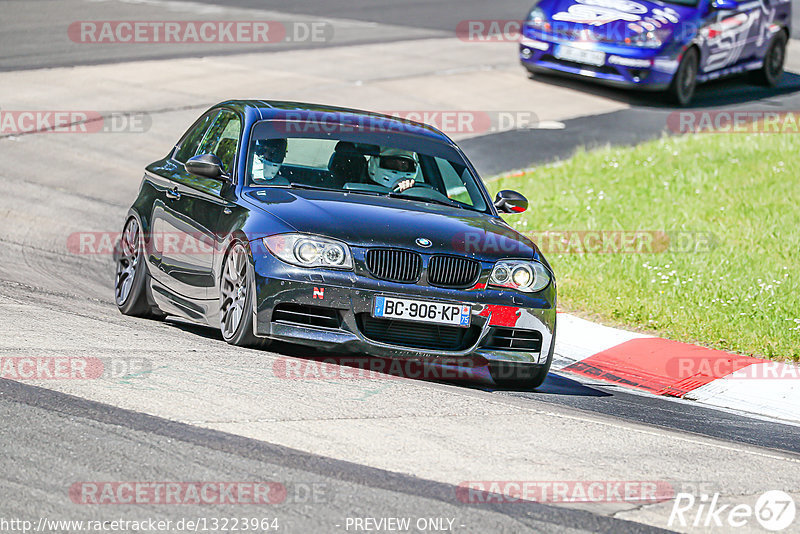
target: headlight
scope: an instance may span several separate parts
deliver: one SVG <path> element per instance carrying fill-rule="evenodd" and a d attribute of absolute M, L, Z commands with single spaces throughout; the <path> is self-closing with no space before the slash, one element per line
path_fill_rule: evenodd
<path fill-rule="evenodd" d="M 311 235 L 290 233 L 288 234 L 279 234 L 263 238 L 263 243 L 271 253 L 283 261 L 290 264 L 303 267 L 324 267 L 338 269 L 353 269 L 352 255 L 347 245 L 335 240 Z"/>
<path fill-rule="evenodd" d="M 638 47 L 655 49 L 661 47 L 669 38 L 671 34 L 669 30 L 661 29 L 662 30 L 646 31 L 636 34 L 631 38 L 629 38 L 631 44 Z"/>
<path fill-rule="evenodd" d="M 543 264 L 536 261 L 514 260 L 502 260 L 495 265 L 490 277 L 489 284 L 493 286 L 510 288 L 525 292 L 536 292 L 540 291 L 549 285 L 551 278 L 550 274 Z"/>
<path fill-rule="evenodd" d="M 547 21 L 543 9 L 535 5 L 530 11 L 526 20 L 528 24 L 534 27 L 539 28 L 544 27 Z"/>

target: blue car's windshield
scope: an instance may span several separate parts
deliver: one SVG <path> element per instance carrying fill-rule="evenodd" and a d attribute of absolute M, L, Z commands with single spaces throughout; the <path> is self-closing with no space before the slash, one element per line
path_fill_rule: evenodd
<path fill-rule="evenodd" d="M 251 187 L 285 187 L 327 189 L 345 192 L 391 196 L 413 200 L 434 202 L 483 212 L 487 211 L 487 204 L 476 179 L 456 151 L 446 146 L 441 150 L 426 150 L 425 143 L 404 143 L 404 136 L 383 136 L 373 139 L 367 137 L 333 133 L 323 135 L 254 128 L 250 141 L 247 156 L 246 184 Z M 366 142 L 378 140 L 381 144 Z"/>

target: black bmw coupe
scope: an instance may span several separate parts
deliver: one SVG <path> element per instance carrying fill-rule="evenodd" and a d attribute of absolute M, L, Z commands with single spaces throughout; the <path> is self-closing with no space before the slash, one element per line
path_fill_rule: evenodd
<path fill-rule="evenodd" d="M 344 353 L 432 362 L 459 359 L 486 366 L 496 382 L 512 382 L 521 387 L 538 387 L 547 376 L 555 343 L 556 287 L 552 270 L 535 244 L 506 224 L 498 214 L 525 211 L 528 201 L 516 191 L 501 191 L 492 201 L 471 163 L 451 139 L 431 126 L 375 113 L 301 103 L 252 100 L 222 102 L 204 113 L 163 158 L 147 166 L 138 196 L 128 213 L 116 255 L 115 301 L 123 314 L 159 318 L 169 315 L 220 328 L 224 339 L 234 345 L 259 346 L 278 340 Z"/>

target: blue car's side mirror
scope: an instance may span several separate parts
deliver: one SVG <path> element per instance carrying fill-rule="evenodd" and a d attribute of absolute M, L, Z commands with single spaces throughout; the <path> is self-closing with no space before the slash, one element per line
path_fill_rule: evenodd
<path fill-rule="evenodd" d="M 215 154 L 201 154 L 190 158 L 185 164 L 186 170 L 193 175 L 225 181 L 229 181 L 230 177 L 225 173 L 221 160 Z"/>
<path fill-rule="evenodd" d="M 494 206 L 502 213 L 520 213 L 526 211 L 528 207 L 528 200 L 521 194 L 515 191 L 503 190 L 497 193 L 494 203 Z"/>
<path fill-rule="evenodd" d="M 734 0 L 713 0 L 712 5 L 713 8 L 719 10 L 738 10 L 740 5 L 738 1 Z"/>

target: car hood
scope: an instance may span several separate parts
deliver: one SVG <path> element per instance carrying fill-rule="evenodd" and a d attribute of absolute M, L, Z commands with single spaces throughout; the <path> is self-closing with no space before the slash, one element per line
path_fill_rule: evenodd
<path fill-rule="evenodd" d="M 416 250 L 423 253 L 443 253 L 465 255 L 486 261 L 495 261 L 500 258 L 539 258 L 539 252 L 531 241 L 511 228 L 499 218 L 470 210 L 394 198 L 335 192 L 271 188 L 248 192 L 245 197 L 256 206 L 277 218 L 297 232 L 321 235 L 340 240 L 357 247 L 395 247 Z M 423 248 L 416 239 L 429 240 L 431 245 Z"/>
<path fill-rule="evenodd" d="M 565 29 L 569 31 L 590 30 L 596 35 L 610 41 L 621 41 L 634 34 L 650 30 L 675 30 L 680 23 L 695 16 L 697 9 L 692 7 L 641 0 L 542 0 L 538 5 L 545 13 L 546 17 L 554 26 L 554 30 Z"/>

